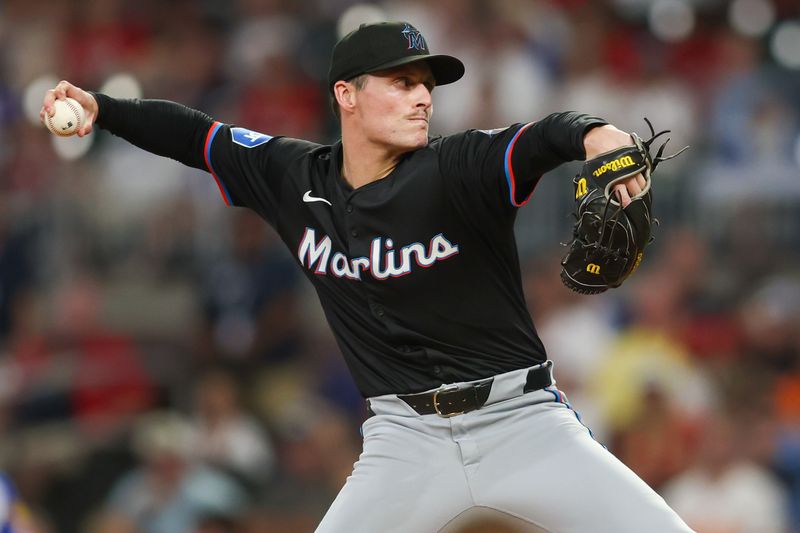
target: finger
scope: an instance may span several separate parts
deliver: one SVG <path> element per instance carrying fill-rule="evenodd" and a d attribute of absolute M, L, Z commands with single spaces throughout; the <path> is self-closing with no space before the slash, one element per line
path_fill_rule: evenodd
<path fill-rule="evenodd" d="M 637 180 L 638 174 L 625 179 L 622 183 L 626 189 L 628 194 L 632 198 L 638 196 L 642 191 L 640 184 Z"/>
<path fill-rule="evenodd" d="M 65 80 L 61 80 L 56 86 L 54 90 L 56 98 L 60 99 L 64 99 L 68 96 L 67 92 L 75 88 L 72 84 Z"/>
<path fill-rule="evenodd" d="M 646 188 L 647 182 L 643 175 L 639 174 L 636 176 L 636 180 L 640 187 L 643 192 Z"/>
<path fill-rule="evenodd" d="M 61 80 L 54 89 L 48 90 L 45 94 L 44 103 L 44 107 L 49 116 L 53 116 L 55 111 L 53 107 L 55 100 L 60 99 L 66 99 L 68 91 L 72 92 L 76 89 L 72 84 L 65 80 Z"/>
<path fill-rule="evenodd" d="M 92 112 L 86 111 L 85 114 L 85 120 L 82 128 L 84 135 L 88 134 L 92 132 L 94 123 L 97 117 L 96 112 Z"/>
<path fill-rule="evenodd" d="M 46 113 L 51 117 L 54 113 L 53 103 L 55 102 L 56 98 L 56 94 L 54 89 L 46 90 L 45 96 L 43 102 L 43 108 Z"/>
<path fill-rule="evenodd" d="M 79 137 L 82 137 L 88 135 L 92 130 L 93 129 L 91 124 L 85 124 L 77 133 Z"/>
<path fill-rule="evenodd" d="M 622 184 L 620 184 L 616 186 L 615 185 L 614 189 L 616 193 L 623 208 L 628 206 L 631 202 L 631 199 L 626 187 Z"/>
<path fill-rule="evenodd" d="M 642 190 L 639 184 L 636 179 L 633 177 L 625 181 L 625 187 L 628 193 L 631 198 L 635 197 L 641 194 Z"/>
<path fill-rule="evenodd" d="M 66 90 L 66 96 L 75 99 L 84 109 L 89 110 L 93 102 L 93 98 L 91 94 L 76 86 L 69 84 Z"/>

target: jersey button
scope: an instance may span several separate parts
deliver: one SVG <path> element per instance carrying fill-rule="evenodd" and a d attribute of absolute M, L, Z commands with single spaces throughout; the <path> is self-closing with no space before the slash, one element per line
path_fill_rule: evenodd
<path fill-rule="evenodd" d="M 438 365 L 437 365 L 433 367 L 433 372 L 436 376 L 440 376 L 442 372 L 441 367 Z"/>
<path fill-rule="evenodd" d="M 353 212 L 353 206 L 348 204 L 345 209 L 346 213 L 348 213 L 349 214 Z"/>
<path fill-rule="evenodd" d="M 358 231 L 354 229 L 355 230 L 351 230 L 351 236 L 355 238 L 357 238 L 359 235 Z"/>
<path fill-rule="evenodd" d="M 375 308 L 375 312 L 378 317 L 382 317 L 385 315 L 385 311 L 383 307 L 379 306 L 378 306 Z"/>

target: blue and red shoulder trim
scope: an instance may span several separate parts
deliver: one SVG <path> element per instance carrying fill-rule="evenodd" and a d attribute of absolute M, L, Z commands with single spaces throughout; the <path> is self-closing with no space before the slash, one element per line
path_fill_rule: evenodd
<path fill-rule="evenodd" d="M 504 159 L 504 166 L 505 174 L 509 190 L 510 201 L 513 206 L 518 207 L 525 205 L 530 199 L 532 195 L 532 191 L 522 202 L 518 202 L 516 198 L 516 181 L 512 161 L 513 152 L 517 141 L 521 134 L 533 124 L 533 121 L 521 127 L 509 142 L 506 149 Z"/>
<path fill-rule="evenodd" d="M 209 129 L 206 138 L 204 146 L 204 160 L 209 171 L 214 178 L 227 206 L 232 204 L 230 195 L 227 188 L 214 169 L 211 160 L 211 145 L 216 135 L 223 124 L 215 121 Z"/>

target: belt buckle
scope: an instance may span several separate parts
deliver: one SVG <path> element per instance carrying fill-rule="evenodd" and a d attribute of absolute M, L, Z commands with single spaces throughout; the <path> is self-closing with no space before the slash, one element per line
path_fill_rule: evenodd
<path fill-rule="evenodd" d="M 451 413 L 443 413 L 439 408 L 438 397 L 440 393 L 451 392 L 459 390 L 458 385 L 453 385 L 451 386 L 445 387 L 438 389 L 434 391 L 432 401 L 434 409 L 437 415 L 444 418 L 448 418 L 459 415 L 463 414 L 467 411 L 459 411 Z"/>

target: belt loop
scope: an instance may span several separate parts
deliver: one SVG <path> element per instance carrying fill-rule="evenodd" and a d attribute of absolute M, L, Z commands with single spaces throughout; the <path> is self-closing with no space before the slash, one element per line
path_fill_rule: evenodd
<path fill-rule="evenodd" d="M 373 410 L 371 405 L 371 401 L 368 397 L 366 400 L 366 404 L 367 418 L 370 418 L 376 415 L 376 414 Z"/>
<path fill-rule="evenodd" d="M 523 389 L 523 393 L 527 393 L 546 388 L 554 384 L 554 381 L 552 375 L 552 369 L 553 365 L 552 361 L 549 360 L 541 365 L 533 368 L 528 372 L 526 382 Z"/>

